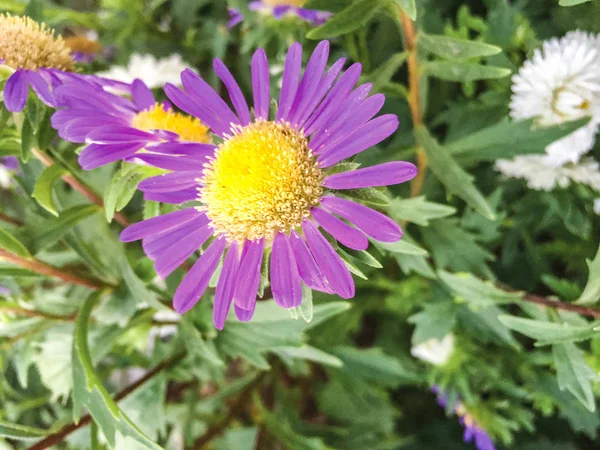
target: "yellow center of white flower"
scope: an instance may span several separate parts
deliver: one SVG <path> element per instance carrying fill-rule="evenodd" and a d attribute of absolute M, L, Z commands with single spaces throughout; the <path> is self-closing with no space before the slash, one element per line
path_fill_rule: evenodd
<path fill-rule="evenodd" d="M 210 140 L 208 133 L 208 128 L 197 119 L 172 110 L 168 110 L 159 104 L 156 105 L 146 110 L 139 112 L 133 117 L 132 126 L 140 130 L 146 131 L 155 130 L 166 130 L 177 134 L 184 141 L 208 143 Z"/>
<path fill-rule="evenodd" d="M 301 7 L 305 2 L 305 0 L 262 0 L 264 1 L 262 2 L 271 7 L 280 6 L 290 6 Z"/>
<path fill-rule="evenodd" d="M 73 71 L 73 63 L 69 50 L 61 36 L 55 37 L 52 29 L 47 28 L 44 24 L 40 24 L 28 17 L 22 17 L 0 14 L 0 58 L 5 59 L 4 64 L 16 69 L 20 68 L 32 70 L 40 68 L 53 68 L 66 71 Z"/>
<path fill-rule="evenodd" d="M 237 127 L 220 145 L 204 170 L 200 192 L 200 199 L 216 233 L 224 236 L 231 242 L 264 238 L 268 241 L 278 232 L 288 233 L 301 225 L 303 220 L 310 216 L 310 209 L 319 203 L 323 191 L 321 185 L 324 175 L 308 145 L 308 141 L 302 132 L 293 129 L 286 123 L 260 121 L 244 127 Z"/>

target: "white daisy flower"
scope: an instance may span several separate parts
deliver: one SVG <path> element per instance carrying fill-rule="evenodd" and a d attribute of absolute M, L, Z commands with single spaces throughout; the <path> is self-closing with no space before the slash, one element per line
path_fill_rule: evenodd
<path fill-rule="evenodd" d="M 125 83 L 132 83 L 136 78 L 141 80 L 151 89 L 162 87 L 167 83 L 171 83 L 176 85 L 180 85 L 180 75 L 183 70 L 189 67 L 189 64 L 185 63 L 179 54 L 174 54 L 168 57 L 158 59 L 149 54 L 133 54 L 127 66 L 113 66 L 107 72 L 97 73 L 98 76 Z"/>
<path fill-rule="evenodd" d="M 599 198 L 594 201 L 594 206 L 593 208 L 595 213 L 599 215 L 600 215 L 600 198 Z"/>
<path fill-rule="evenodd" d="M 547 155 L 526 155 L 517 157 L 512 160 L 497 160 L 495 168 L 505 175 L 512 178 L 520 178 L 526 180 L 529 188 L 537 190 L 551 191 L 557 187 L 565 188 L 569 186 L 572 182 L 587 185 L 596 190 L 600 191 L 600 168 L 598 162 L 592 159 L 585 159 L 576 164 L 569 163 L 561 166 L 555 166 Z"/>
<path fill-rule="evenodd" d="M 560 39 L 554 38 L 543 43 L 542 48 L 535 51 L 533 57 L 525 62 L 519 73 L 513 76 L 513 94 L 510 106 L 510 116 L 516 120 L 534 119 L 535 126 L 547 127 L 591 116 L 590 123 L 564 138 L 557 141 L 547 147 L 548 163 L 558 166 L 568 162 L 576 163 L 587 152 L 593 147 L 600 122 L 600 36 L 579 31 L 573 31 Z"/>
<path fill-rule="evenodd" d="M 448 334 L 440 341 L 436 339 L 430 339 L 420 344 L 416 345 L 411 348 L 411 355 L 417 358 L 437 366 L 441 366 L 446 364 L 454 350 L 454 337 L 452 334 Z"/>

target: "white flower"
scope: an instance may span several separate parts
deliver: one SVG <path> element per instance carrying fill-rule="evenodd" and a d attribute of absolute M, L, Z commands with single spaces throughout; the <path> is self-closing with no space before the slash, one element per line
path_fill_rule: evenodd
<path fill-rule="evenodd" d="M 12 171 L 0 164 L 0 188 L 6 189 L 10 187 L 12 179 Z"/>
<path fill-rule="evenodd" d="M 454 337 L 452 334 L 448 334 L 440 341 L 436 339 L 430 339 L 420 344 L 416 345 L 411 348 L 411 355 L 425 361 L 437 366 L 444 365 L 448 360 L 454 349 Z"/>
<path fill-rule="evenodd" d="M 97 74 L 98 76 L 126 83 L 131 83 L 137 78 L 141 80 L 151 89 L 162 87 L 167 83 L 180 84 L 180 75 L 183 70 L 189 67 L 182 59 L 180 55 L 174 54 L 168 57 L 158 59 L 149 54 L 133 54 L 127 66 L 112 66 L 109 71 Z"/>
<path fill-rule="evenodd" d="M 533 57 L 525 62 L 519 73 L 513 76 L 513 94 L 510 106 L 510 116 L 516 120 L 534 119 L 535 126 L 544 127 L 551 126 L 591 116 L 590 123 L 571 134 L 547 147 L 548 163 L 558 166 L 567 162 L 575 163 L 593 147 L 600 122 L 600 36 L 574 30 L 560 39 L 554 38 L 543 43 L 542 48 L 535 51 Z"/>
<path fill-rule="evenodd" d="M 572 182 L 587 185 L 596 190 L 600 191 L 600 168 L 597 161 L 590 159 L 585 159 L 577 164 L 566 164 L 562 166 L 556 166 L 551 163 L 547 155 L 526 155 L 517 157 L 512 160 L 497 160 L 495 168 L 505 175 L 512 178 L 521 178 L 526 180 L 528 186 L 532 189 L 539 190 L 550 191 L 557 187 L 565 188 L 569 186 Z"/>
<path fill-rule="evenodd" d="M 595 213 L 599 215 L 600 215 L 600 198 L 599 198 L 594 201 L 594 208 L 593 208 Z"/>

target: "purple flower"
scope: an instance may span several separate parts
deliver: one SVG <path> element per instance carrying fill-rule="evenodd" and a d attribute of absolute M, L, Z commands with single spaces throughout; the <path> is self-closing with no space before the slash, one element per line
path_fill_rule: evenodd
<path fill-rule="evenodd" d="M 169 105 L 157 103 L 151 90 L 141 80 L 135 80 L 130 87 L 132 101 L 105 90 L 106 84 L 104 80 L 91 77 L 86 79 L 76 78 L 55 89 L 56 97 L 63 108 L 53 114 L 51 121 L 53 127 L 58 130 L 60 137 L 71 142 L 89 144 L 79 156 L 79 163 L 87 171 L 112 162 L 133 157 L 138 152 L 144 149 L 158 153 L 171 152 L 172 143 L 179 140 L 194 142 L 193 148 L 201 152 L 204 147 L 213 148 L 202 143 L 210 141 L 206 127 L 196 119 L 173 111 Z"/>
<path fill-rule="evenodd" d="M 306 9 L 299 6 L 305 2 L 302 0 L 258 0 L 249 2 L 249 9 L 254 11 L 271 15 L 278 20 L 290 15 L 298 17 L 305 21 L 315 25 L 322 25 L 331 17 L 332 13 L 324 11 Z M 234 8 L 229 8 L 230 19 L 227 25 L 230 29 L 240 23 L 244 18 L 242 14 Z"/>
<path fill-rule="evenodd" d="M 496 450 L 493 441 L 487 432 L 477 424 L 474 418 L 467 410 L 462 402 L 459 400 L 452 405 L 452 413 L 456 414 L 459 418 L 459 420 L 464 429 L 463 439 L 465 443 L 469 443 L 474 442 L 475 446 L 478 450 Z M 438 404 L 444 408 L 448 408 L 449 395 L 443 391 L 435 384 L 431 389 L 436 395 Z"/>
<path fill-rule="evenodd" d="M 0 297 L 3 297 L 8 296 L 11 294 L 11 290 L 5 286 L 1 285 L 0 286 Z"/>
<path fill-rule="evenodd" d="M 370 245 L 367 236 L 383 242 L 395 242 L 403 236 L 400 227 L 385 215 L 344 197 L 347 190 L 401 183 L 413 178 L 418 171 L 412 163 L 392 162 L 351 171 L 339 163 L 377 144 L 394 133 L 399 124 L 395 115 L 375 116 L 384 104 L 384 95 L 378 94 L 368 97 L 371 85 L 366 83 L 353 90 L 362 69 L 357 63 L 341 74 L 345 59 L 340 59 L 327 70 L 329 43 L 324 41 L 317 46 L 302 76 L 302 46 L 296 42 L 287 54 L 277 112 L 271 112 L 270 76 L 266 53 L 260 48 L 253 56 L 251 66 L 254 106 L 252 114 L 239 86 L 225 65 L 217 58 L 214 62 L 215 72 L 224 84 L 235 111 L 199 76 L 188 69 L 181 74 L 184 91 L 168 83 L 164 89 L 172 102 L 184 111 L 198 118 L 223 140 L 218 146 L 205 146 L 201 151 L 188 144 L 174 143 L 170 154 L 156 155 L 140 153 L 138 159 L 172 172 L 144 180 L 139 186 L 147 199 L 177 204 L 195 200 L 201 204 L 140 222 L 122 231 L 121 240 L 127 242 L 141 239 L 146 253 L 154 262 L 158 275 L 165 278 L 197 250 L 205 247 L 201 256 L 180 284 L 174 296 L 174 308 L 181 313 L 188 311 L 200 299 L 224 256 L 215 295 L 213 315 L 215 327 L 222 329 L 232 303 L 238 320 L 249 321 L 253 315 L 262 272 L 269 268 L 271 288 L 275 302 L 283 308 L 297 307 L 302 301 L 302 283 L 308 288 L 351 298 L 356 290 L 351 273 L 334 246 L 320 231 L 319 227 L 349 249 L 364 250 Z"/>

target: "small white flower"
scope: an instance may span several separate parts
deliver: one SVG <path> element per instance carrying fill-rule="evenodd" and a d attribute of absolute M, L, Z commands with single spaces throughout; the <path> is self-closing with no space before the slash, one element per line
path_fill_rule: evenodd
<path fill-rule="evenodd" d="M 519 73 L 513 76 L 513 94 L 510 106 L 510 116 L 516 120 L 534 119 L 535 126 L 546 127 L 591 116 L 590 123 L 564 138 L 557 141 L 547 147 L 548 163 L 558 166 L 567 162 L 575 163 L 593 147 L 600 122 L 600 36 L 579 31 L 573 31 L 560 39 L 554 38 L 543 43 L 542 48 L 535 51 L 533 57 L 525 62 Z"/>
<path fill-rule="evenodd" d="M 0 164 L 0 188 L 6 189 L 10 187 L 11 186 L 12 178 L 12 171 Z"/>
<path fill-rule="evenodd" d="M 594 201 L 594 212 L 599 215 L 600 215 L 600 198 L 599 198 Z"/>
<path fill-rule="evenodd" d="M 525 179 L 529 188 L 536 190 L 550 191 L 558 187 L 565 188 L 569 186 L 572 182 L 587 185 L 596 190 L 600 191 L 600 168 L 597 161 L 590 159 L 585 159 L 577 164 L 566 164 L 562 166 L 554 166 L 546 155 L 526 155 L 517 157 L 512 160 L 497 160 L 495 168 L 508 177 Z"/>
<path fill-rule="evenodd" d="M 437 366 L 442 366 L 447 362 L 454 350 L 454 337 L 452 334 L 448 334 L 440 341 L 436 339 L 430 339 L 420 344 L 416 345 L 411 348 L 411 355 L 425 361 Z"/>
<path fill-rule="evenodd" d="M 162 87 L 167 83 L 180 84 L 180 75 L 183 70 L 189 67 L 182 59 L 180 55 L 174 54 L 168 57 L 158 59 L 149 54 L 133 54 L 127 66 L 112 66 L 109 71 L 97 74 L 98 76 L 126 83 L 131 83 L 137 78 L 141 80 L 151 89 Z"/>

